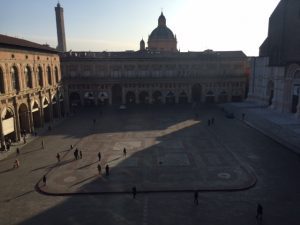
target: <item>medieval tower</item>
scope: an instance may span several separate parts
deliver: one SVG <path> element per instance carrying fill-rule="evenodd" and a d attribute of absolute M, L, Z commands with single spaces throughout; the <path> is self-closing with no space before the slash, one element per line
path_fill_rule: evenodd
<path fill-rule="evenodd" d="M 57 6 L 56 8 L 55 6 L 56 18 L 57 33 L 58 43 L 57 50 L 61 51 L 62 52 L 66 52 L 66 44 L 65 33 L 64 22 L 63 9 L 60 5 L 60 3 L 58 3 Z"/>

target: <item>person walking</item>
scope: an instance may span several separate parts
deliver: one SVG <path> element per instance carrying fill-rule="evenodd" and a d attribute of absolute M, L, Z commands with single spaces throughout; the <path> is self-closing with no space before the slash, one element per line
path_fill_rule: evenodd
<path fill-rule="evenodd" d="M 73 149 L 73 145 L 71 143 L 70 148 L 71 151 Z"/>
<path fill-rule="evenodd" d="M 213 125 L 215 120 L 214 117 L 211 119 L 211 124 Z"/>
<path fill-rule="evenodd" d="M 101 175 L 101 165 L 99 163 L 97 167 L 99 175 Z"/>
<path fill-rule="evenodd" d="M 194 193 L 194 204 L 197 205 L 198 205 L 198 193 L 197 189 Z"/>
<path fill-rule="evenodd" d="M 18 156 L 20 153 L 20 151 L 18 147 L 16 150 L 16 155 Z"/>
<path fill-rule="evenodd" d="M 98 152 L 98 160 L 100 163 L 101 157 L 101 152 Z"/>
<path fill-rule="evenodd" d="M 132 190 L 133 199 L 135 199 L 137 191 L 136 187 L 134 186 L 133 185 Z"/>
<path fill-rule="evenodd" d="M 56 156 L 58 162 L 60 162 L 60 154 L 58 152 Z"/>
<path fill-rule="evenodd" d="M 19 168 L 20 164 L 20 163 L 18 159 L 15 159 L 14 163 L 13 168 Z"/>
<path fill-rule="evenodd" d="M 41 143 L 42 149 L 44 149 L 44 142 L 43 138 Z"/>
<path fill-rule="evenodd" d="M 261 204 L 259 202 L 257 205 L 257 211 L 256 218 L 258 222 L 261 222 L 262 220 L 263 212 L 263 208 Z"/>
<path fill-rule="evenodd" d="M 43 179 L 43 183 L 45 187 L 46 186 L 47 180 L 46 175 L 44 175 L 42 181 Z"/>
<path fill-rule="evenodd" d="M 127 151 L 125 147 L 123 150 L 123 156 L 126 157 Z"/>
<path fill-rule="evenodd" d="M 82 151 L 81 150 L 79 151 L 80 159 L 82 159 L 83 155 L 82 156 Z"/>
<path fill-rule="evenodd" d="M 105 168 L 106 172 L 106 176 L 109 176 L 109 166 L 107 164 Z"/>

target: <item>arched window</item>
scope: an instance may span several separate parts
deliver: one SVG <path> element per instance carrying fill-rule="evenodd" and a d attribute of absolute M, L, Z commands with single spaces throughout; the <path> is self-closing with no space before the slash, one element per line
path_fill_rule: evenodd
<path fill-rule="evenodd" d="M 26 66 L 24 70 L 25 82 L 25 84 L 27 88 L 31 88 L 33 87 L 32 82 L 32 75 L 31 70 L 29 66 Z"/>
<path fill-rule="evenodd" d="M 41 87 L 43 87 L 43 72 L 41 67 L 38 67 L 38 77 L 37 75 L 38 81 L 38 85 Z"/>
<path fill-rule="evenodd" d="M 5 92 L 4 77 L 3 71 L 0 67 L 0 94 L 6 93 Z"/>
<path fill-rule="evenodd" d="M 51 72 L 51 70 L 49 66 L 47 68 L 47 74 L 48 84 L 51 85 L 52 85 Z"/>
<path fill-rule="evenodd" d="M 11 83 L 12 89 L 18 91 L 20 90 L 19 81 L 19 77 L 17 68 L 14 65 L 11 69 Z"/>
<path fill-rule="evenodd" d="M 55 67 L 55 82 L 58 83 L 59 83 L 59 76 L 57 67 Z"/>

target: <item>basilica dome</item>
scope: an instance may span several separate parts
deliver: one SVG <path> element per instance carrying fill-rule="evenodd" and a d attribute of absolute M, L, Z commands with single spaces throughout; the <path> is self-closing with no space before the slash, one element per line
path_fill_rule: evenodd
<path fill-rule="evenodd" d="M 167 51 L 172 52 L 177 51 L 177 44 L 176 35 L 175 37 L 173 33 L 166 25 L 166 19 L 162 12 L 158 20 L 158 24 L 157 28 L 154 29 L 149 36 L 148 43 L 148 49 L 152 51 Z"/>

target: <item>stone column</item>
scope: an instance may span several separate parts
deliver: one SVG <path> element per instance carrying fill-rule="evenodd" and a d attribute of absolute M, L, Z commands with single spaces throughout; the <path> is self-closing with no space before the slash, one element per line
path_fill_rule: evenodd
<path fill-rule="evenodd" d="M 33 133 L 35 131 L 34 126 L 33 118 L 33 114 L 31 110 L 31 108 L 28 112 L 29 120 L 30 132 Z"/>
<path fill-rule="evenodd" d="M 125 94 L 126 96 L 125 90 L 124 86 L 123 88 L 122 86 L 122 105 L 126 103 Z"/>
<path fill-rule="evenodd" d="M 108 92 L 109 104 L 110 105 L 112 105 L 112 93 L 110 88 L 107 92 Z"/>
<path fill-rule="evenodd" d="M 18 110 L 18 106 L 15 101 L 14 108 L 15 111 L 14 116 L 15 116 L 14 121 L 15 125 L 14 123 L 15 129 L 15 137 L 16 141 L 20 141 L 21 139 L 20 125 L 19 114 Z"/>
<path fill-rule="evenodd" d="M 141 103 L 139 101 L 139 96 L 137 88 L 135 91 L 136 100 L 136 104 L 137 104 Z"/>

